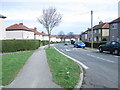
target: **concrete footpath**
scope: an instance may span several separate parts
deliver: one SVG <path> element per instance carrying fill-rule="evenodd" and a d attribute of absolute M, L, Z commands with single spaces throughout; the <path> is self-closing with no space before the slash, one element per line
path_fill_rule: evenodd
<path fill-rule="evenodd" d="M 43 48 L 39 48 L 41 49 L 36 50 L 26 63 L 19 73 L 15 79 L 10 85 L 4 87 L 7 88 L 62 88 L 59 85 L 55 84 L 52 80 L 52 75 L 49 68 L 47 61 L 46 55 L 45 54 L 45 50 Z"/>

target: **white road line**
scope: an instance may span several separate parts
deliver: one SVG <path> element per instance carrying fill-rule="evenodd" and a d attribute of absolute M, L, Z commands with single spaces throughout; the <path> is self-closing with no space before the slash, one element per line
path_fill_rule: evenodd
<path fill-rule="evenodd" d="M 54 47 L 58 52 L 71 59 L 81 65 L 84 69 L 88 69 L 88 67 L 82 63 L 75 59 L 65 54 L 60 51 L 55 47 Z"/>
<path fill-rule="evenodd" d="M 118 58 L 120 56 L 113 56 Z"/>
<path fill-rule="evenodd" d="M 65 49 L 65 51 L 69 51 L 71 50 Z"/>
<path fill-rule="evenodd" d="M 116 63 L 113 61 L 109 60 L 99 57 L 89 54 L 86 54 L 89 56 L 100 59 L 104 61 L 111 62 L 112 63 Z"/>

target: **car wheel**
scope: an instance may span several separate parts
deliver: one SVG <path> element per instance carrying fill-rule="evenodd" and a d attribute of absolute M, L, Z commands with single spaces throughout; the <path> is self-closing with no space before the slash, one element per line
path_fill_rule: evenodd
<path fill-rule="evenodd" d="M 113 52 L 113 54 L 118 55 L 119 53 L 118 49 L 115 49 Z"/>
<path fill-rule="evenodd" d="M 103 52 L 102 48 L 99 48 L 99 52 Z"/>

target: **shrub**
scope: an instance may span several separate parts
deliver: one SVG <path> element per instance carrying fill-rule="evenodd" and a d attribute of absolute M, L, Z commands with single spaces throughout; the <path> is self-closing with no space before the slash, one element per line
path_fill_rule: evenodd
<path fill-rule="evenodd" d="M 50 43 L 49 42 L 48 40 L 45 40 L 41 41 L 41 46 L 44 46 Z"/>
<path fill-rule="evenodd" d="M 101 41 L 99 42 L 94 42 L 93 45 L 94 48 L 98 48 L 100 46 L 98 45 L 104 44 L 108 41 Z M 86 45 L 86 47 L 91 47 L 91 42 L 84 42 Z"/>
<path fill-rule="evenodd" d="M 73 40 L 71 40 L 71 44 L 74 44 L 76 42 Z"/>
<path fill-rule="evenodd" d="M 40 40 L 2 40 L 2 52 L 11 52 L 22 51 L 29 50 L 33 50 L 37 49 L 40 45 L 41 41 L 40 43 Z"/>
<path fill-rule="evenodd" d="M 105 38 L 103 38 L 102 41 L 107 41 L 107 39 Z"/>

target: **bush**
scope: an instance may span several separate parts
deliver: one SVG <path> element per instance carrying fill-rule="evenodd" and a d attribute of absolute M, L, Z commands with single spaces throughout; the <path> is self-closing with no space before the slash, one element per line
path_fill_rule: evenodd
<path fill-rule="evenodd" d="M 107 39 L 105 38 L 103 38 L 102 41 L 107 41 Z"/>
<path fill-rule="evenodd" d="M 41 46 L 44 46 L 49 44 L 49 41 L 48 40 L 44 40 L 42 41 L 41 42 Z"/>
<path fill-rule="evenodd" d="M 100 46 L 98 45 L 104 44 L 108 41 L 102 41 L 100 42 L 94 42 L 93 44 L 93 48 L 98 48 Z M 84 42 L 86 45 L 86 47 L 91 47 L 91 42 Z"/>
<path fill-rule="evenodd" d="M 71 40 L 71 44 L 74 44 L 76 42 L 73 40 Z"/>
<path fill-rule="evenodd" d="M 11 52 L 22 51 L 29 50 L 33 50 L 37 49 L 40 45 L 41 41 L 40 43 L 40 40 L 2 40 L 2 52 Z"/>

